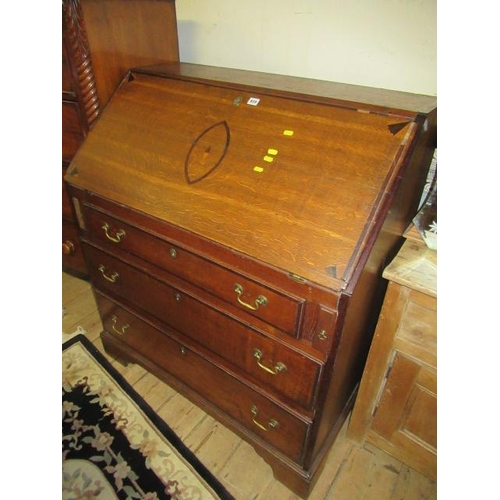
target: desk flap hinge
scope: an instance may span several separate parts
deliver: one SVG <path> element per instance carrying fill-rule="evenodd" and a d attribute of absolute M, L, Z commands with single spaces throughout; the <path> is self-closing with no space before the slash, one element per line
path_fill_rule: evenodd
<path fill-rule="evenodd" d="M 288 272 L 288 277 L 294 281 L 301 284 L 305 284 L 307 281 L 306 279 L 296 274 L 290 272 L 289 274 Z"/>

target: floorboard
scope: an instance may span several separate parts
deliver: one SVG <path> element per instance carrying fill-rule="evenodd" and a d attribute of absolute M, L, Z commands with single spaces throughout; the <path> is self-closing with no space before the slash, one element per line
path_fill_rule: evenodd
<path fill-rule="evenodd" d="M 142 367 L 134 364 L 123 365 L 105 352 L 99 336 L 102 328 L 95 301 L 89 283 L 63 272 L 62 283 L 63 314 L 62 321 L 62 333 L 63 341 L 82 331 L 155 411 L 179 436 L 183 441 L 238 500 L 299 500 L 299 498 L 273 477 L 272 470 L 250 445 Z M 308 500 L 433 500 L 437 498 L 437 487 L 435 482 L 423 476 L 369 443 L 360 448 L 346 438 L 346 422 L 327 458 L 323 471 L 310 495 Z"/>

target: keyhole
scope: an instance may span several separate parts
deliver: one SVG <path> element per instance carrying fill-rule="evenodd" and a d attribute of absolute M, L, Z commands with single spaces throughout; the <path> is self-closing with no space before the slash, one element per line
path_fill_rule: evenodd
<path fill-rule="evenodd" d="M 203 154 L 203 156 L 202 161 L 205 162 L 211 151 L 211 145 L 209 145 L 205 150 Z"/>

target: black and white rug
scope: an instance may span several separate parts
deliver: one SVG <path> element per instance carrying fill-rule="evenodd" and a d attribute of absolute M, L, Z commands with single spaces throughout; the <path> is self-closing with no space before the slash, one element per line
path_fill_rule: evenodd
<path fill-rule="evenodd" d="M 78 499 L 119 500 L 235 500 L 228 492 L 157 415 L 84 335 L 77 335 L 63 345 L 62 378 L 63 469 L 62 474 L 63 500 Z"/>

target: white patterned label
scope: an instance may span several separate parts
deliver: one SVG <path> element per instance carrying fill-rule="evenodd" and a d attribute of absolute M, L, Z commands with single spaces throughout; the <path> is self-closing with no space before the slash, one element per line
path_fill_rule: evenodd
<path fill-rule="evenodd" d="M 260 101 L 260 99 L 255 97 L 250 97 L 247 102 L 248 105 L 257 106 Z"/>

